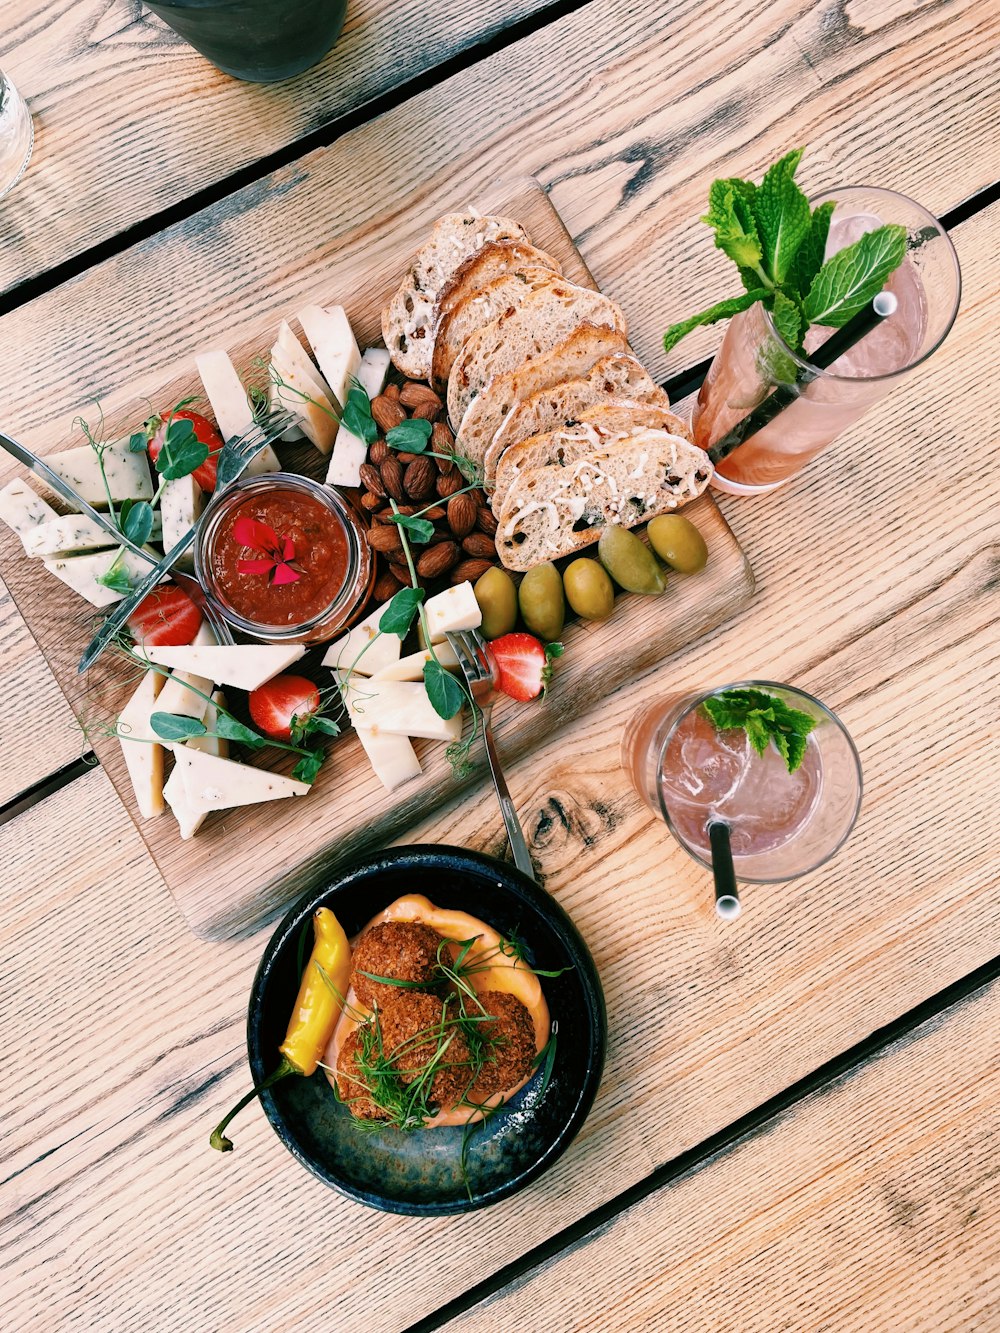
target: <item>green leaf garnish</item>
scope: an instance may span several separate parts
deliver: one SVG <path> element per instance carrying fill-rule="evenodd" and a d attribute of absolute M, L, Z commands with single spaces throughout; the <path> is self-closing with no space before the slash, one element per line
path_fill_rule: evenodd
<path fill-rule="evenodd" d="M 371 414 L 370 401 L 367 394 L 361 386 L 354 381 L 348 393 L 340 423 L 355 436 L 370 445 L 378 438 L 378 429 Z"/>
<path fill-rule="evenodd" d="M 329 717 L 317 712 L 308 714 L 301 721 L 297 716 L 293 716 L 290 727 L 292 743 L 300 746 L 305 740 L 314 735 L 323 734 L 335 737 L 340 734 L 341 729 L 338 723 Z"/>
<path fill-rule="evenodd" d="M 120 552 L 110 567 L 104 574 L 97 576 L 96 581 L 101 585 L 124 596 L 130 592 L 132 587 L 130 578 L 123 564 L 124 552 Z"/>
<path fill-rule="evenodd" d="M 210 452 L 209 447 L 197 439 L 192 422 L 188 418 L 171 419 L 165 432 L 163 445 L 157 457 L 155 465 L 157 472 L 167 480 L 176 480 L 191 474 L 206 461 Z"/>
<path fill-rule="evenodd" d="M 215 734 L 222 738 L 246 745 L 251 748 L 261 749 L 267 747 L 268 741 L 263 737 L 226 712 L 218 711 L 215 723 Z"/>
<path fill-rule="evenodd" d="M 424 686 L 432 706 L 437 714 L 444 719 L 450 719 L 460 712 L 465 702 L 465 691 L 455 678 L 434 658 L 426 663 L 424 670 Z"/>
<path fill-rule="evenodd" d="M 142 546 L 148 541 L 152 531 L 154 514 L 151 505 L 146 501 L 127 502 L 123 504 L 119 517 L 119 526 L 124 535 L 137 545 Z"/>
<path fill-rule="evenodd" d="M 406 452 L 419 453 L 424 452 L 431 437 L 433 428 L 431 422 L 418 418 L 406 419 L 388 431 L 385 437 L 386 443 L 391 448 Z"/>
<path fill-rule="evenodd" d="M 207 735 L 207 730 L 203 722 L 194 718 L 155 711 L 150 718 L 150 727 L 162 740 L 183 742 L 192 738 Z"/>
<path fill-rule="evenodd" d="M 724 691 L 705 700 L 701 708 L 718 729 L 741 729 L 745 731 L 752 746 L 758 755 L 763 755 L 772 740 L 784 760 L 789 773 L 793 773 L 800 765 L 805 753 L 808 735 L 817 724 L 815 719 L 803 711 L 791 707 L 780 698 L 767 692 L 751 688 Z"/>
<path fill-rule="evenodd" d="M 408 633 L 425 595 L 423 588 L 401 588 L 392 598 L 379 620 L 379 630 L 384 633 L 396 634 L 402 639 Z"/>
<path fill-rule="evenodd" d="M 803 313 L 809 323 L 840 328 L 881 291 L 889 275 L 899 266 L 906 254 L 907 232 L 902 225 L 893 224 L 880 227 L 861 236 L 856 242 L 841 249 L 823 264 L 811 285 L 803 303 Z"/>
<path fill-rule="evenodd" d="M 309 752 L 301 758 L 292 770 L 293 779 L 311 784 L 315 781 L 325 761 L 324 751 L 318 750 Z"/>
<path fill-rule="evenodd" d="M 148 445 L 149 437 L 146 432 L 140 431 L 131 434 L 128 445 L 129 451 L 133 453 L 141 453 L 145 451 Z"/>
<path fill-rule="evenodd" d="M 709 211 L 701 220 L 714 229 L 716 246 L 735 262 L 746 293 L 717 303 L 697 315 L 671 326 L 664 335 L 664 349 L 669 352 L 690 330 L 737 314 L 759 301 L 770 312 L 783 341 L 793 352 L 801 353 L 806 332 L 812 324 L 840 327 L 875 298 L 906 253 L 906 232 L 901 226 L 882 226 L 823 262 L 834 204 L 831 200 L 811 211 L 807 199 L 794 178 L 804 150 L 797 148 L 770 166 L 759 187 L 737 178 L 718 179 L 709 188 Z M 760 374 L 773 382 L 795 382 L 798 369 L 780 346 L 763 349 Z"/>
<path fill-rule="evenodd" d="M 400 514 L 393 514 L 391 521 L 407 531 L 414 542 L 421 544 L 429 542 L 434 533 L 434 526 L 432 521 L 418 517 Z"/>

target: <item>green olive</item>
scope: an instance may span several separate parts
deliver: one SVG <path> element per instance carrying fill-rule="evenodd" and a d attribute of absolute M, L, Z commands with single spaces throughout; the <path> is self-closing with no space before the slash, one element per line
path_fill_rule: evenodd
<path fill-rule="evenodd" d="M 565 618 L 565 605 L 562 578 L 554 563 L 547 562 L 530 568 L 522 580 L 518 592 L 520 612 L 526 628 L 544 642 L 557 641 L 562 631 Z"/>
<path fill-rule="evenodd" d="M 612 614 L 614 601 L 614 590 L 612 582 L 604 568 L 598 561 L 587 558 L 577 558 L 564 570 L 563 579 L 566 598 L 573 611 L 584 619 L 592 621 L 604 621 Z"/>
<path fill-rule="evenodd" d="M 662 560 L 672 568 L 682 573 L 696 573 L 706 566 L 708 555 L 707 546 L 700 532 L 694 524 L 680 514 L 660 515 L 647 524 L 647 534 L 650 544 Z"/>
<path fill-rule="evenodd" d="M 496 639 L 514 630 L 518 615 L 518 595 L 513 579 L 503 570 L 495 566 L 484 572 L 474 585 L 474 592 L 482 613 L 481 633 L 488 640 Z"/>
<path fill-rule="evenodd" d="M 601 563 L 619 586 L 627 591 L 651 595 L 662 593 L 666 585 L 663 572 L 652 552 L 633 532 L 616 525 L 611 525 L 606 528 L 599 541 L 598 552 Z"/>

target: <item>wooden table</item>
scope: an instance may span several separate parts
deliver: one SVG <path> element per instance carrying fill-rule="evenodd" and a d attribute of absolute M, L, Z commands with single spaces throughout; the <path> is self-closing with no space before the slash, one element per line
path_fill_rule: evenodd
<path fill-rule="evenodd" d="M 0 58 L 36 112 L 37 152 L 28 177 L 0 207 L 3 421 L 32 444 L 125 376 L 138 380 L 255 314 L 284 312 L 315 286 L 331 253 L 438 211 L 513 170 L 539 176 L 603 288 L 626 306 L 638 351 L 660 379 L 683 374 L 717 345 L 718 329 L 694 336 L 664 359 L 661 329 L 727 289 L 728 273 L 697 220 L 713 176 L 758 174 L 784 149 L 807 142 L 806 184 L 874 181 L 918 197 L 949 223 L 966 279 L 961 314 L 943 350 L 794 483 L 764 501 L 722 501 L 758 577 L 755 604 L 509 773 L 545 885 L 576 918 L 594 953 L 607 991 L 611 1042 L 605 1082 L 585 1130 L 558 1167 L 514 1201 L 459 1220 L 409 1220 L 359 1210 L 294 1166 L 257 1108 L 243 1114 L 234 1155 L 211 1154 L 206 1132 L 245 1084 L 244 1001 L 266 934 L 224 945 L 199 942 L 185 928 L 103 772 L 80 763 L 81 737 L 9 599 L 0 603 L 3 988 L 3 1328 L 499 1330 L 985 1330 L 1000 1328 L 998 1153 L 1000 1146 L 1000 842 L 996 830 L 1000 581 L 996 318 L 1000 239 L 1000 10 L 971 0 L 774 0 L 770 3 L 541 0 L 354 0 L 344 40 L 318 68 L 285 87 L 242 86 L 216 73 L 128 0 L 7 0 Z M 618 735 L 634 709 L 662 690 L 751 675 L 797 681 L 836 707 L 861 747 L 866 803 L 852 841 L 830 866 L 789 886 L 748 890 L 740 922 L 719 924 L 705 878 L 639 805 L 617 765 Z M 411 835 L 504 852 L 493 796 L 483 789 Z"/>

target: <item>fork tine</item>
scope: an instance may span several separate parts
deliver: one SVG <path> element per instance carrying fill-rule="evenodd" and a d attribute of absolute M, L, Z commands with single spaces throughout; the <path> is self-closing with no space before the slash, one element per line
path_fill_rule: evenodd
<path fill-rule="evenodd" d="M 485 648 L 484 642 L 472 631 L 461 631 L 458 635 L 467 656 L 473 665 L 477 679 L 486 679 L 491 673 L 482 655 Z"/>

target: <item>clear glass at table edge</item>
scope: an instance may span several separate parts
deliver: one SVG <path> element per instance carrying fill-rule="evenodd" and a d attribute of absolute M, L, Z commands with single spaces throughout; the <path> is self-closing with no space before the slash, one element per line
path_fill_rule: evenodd
<path fill-rule="evenodd" d="M 0 68 L 0 198 L 7 194 L 22 177 L 31 157 L 34 135 L 32 118 L 24 99 L 4 72 Z"/>
<path fill-rule="evenodd" d="M 736 879 L 746 883 L 770 883 L 791 880 L 818 868 L 836 854 L 851 833 L 860 810 L 863 785 L 860 759 L 847 729 L 832 711 L 806 692 L 777 682 L 752 680 L 698 692 L 679 693 L 644 706 L 627 725 L 621 741 L 621 763 L 643 801 L 662 819 L 678 842 L 698 863 L 711 870 L 708 824 L 717 818 L 729 824 Z M 726 690 L 754 688 L 779 696 L 791 707 L 808 713 L 815 720 L 802 765 L 791 775 L 773 743 L 758 757 L 743 732 L 717 730 L 701 708 L 703 701 Z"/>
<path fill-rule="evenodd" d="M 835 189 L 809 200 L 813 207 L 832 199 L 836 205 L 831 221 L 827 257 L 881 224 L 899 223 L 908 229 L 908 255 L 885 285 L 897 298 L 898 309 L 825 371 L 810 366 L 807 358 L 834 330 L 815 327 L 806 338 L 806 358 L 796 356 L 779 335 L 768 312 L 759 304 L 733 317 L 699 393 L 693 419 L 696 444 L 707 449 L 736 425 L 780 382 L 766 371 L 776 349 L 787 354 L 797 371 L 817 375 L 775 419 L 718 464 L 712 486 L 739 495 L 765 494 L 781 486 L 932 355 L 950 331 L 958 310 L 961 291 L 960 267 L 952 242 L 938 220 L 916 202 L 893 191 L 860 185 Z"/>

